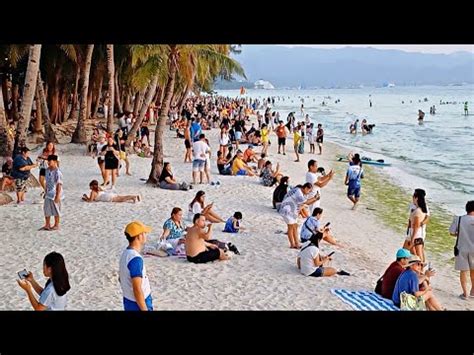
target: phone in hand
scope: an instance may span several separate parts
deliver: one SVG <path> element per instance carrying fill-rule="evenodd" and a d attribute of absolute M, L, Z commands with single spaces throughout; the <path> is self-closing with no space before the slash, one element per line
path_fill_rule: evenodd
<path fill-rule="evenodd" d="M 22 280 L 26 278 L 29 273 L 26 269 L 21 270 L 23 271 L 18 272 L 18 276 L 20 280 Z"/>
<path fill-rule="evenodd" d="M 332 251 L 329 255 L 328 253 L 328 257 L 331 257 L 335 252 L 336 251 Z"/>
<path fill-rule="evenodd" d="M 331 223 L 332 222 L 327 222 L 324 227 L 325 228 L 329 227 L 329 226 Z"/>

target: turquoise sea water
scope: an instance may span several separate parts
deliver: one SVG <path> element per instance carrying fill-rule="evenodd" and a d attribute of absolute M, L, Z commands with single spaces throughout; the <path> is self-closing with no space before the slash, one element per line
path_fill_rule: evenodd
<path fill-rule="evenodd" d="M 466 201 L 474 199 L 474 85 L 462 86 L 431 86 L 376 88 L 341 89 L 287 90 L 248 90 L 245 96 L 255 98 L 276 97 L 273 109 L 280 112 L 280 117 L 285 123 L 287 114 L 291 111 L 295 111 L 298 120 L 303 120 L 300 111 L 301 99 L 304 99 L 304 110 L 315 123 L 322 123 L 325 130 L 325 139 L 340 144 L 365 155 L 392 163 L 392 166 L 383 168 L 395 182 L 409 189 L 420 187 L 425 189 L 430 200 L 435 201 L 453 213 L 463 214 Z M 367 119 L 369 124 L 376 124 L 372 134 L 363 136 L 359 132 L 356 136 L 349 134 L 349 126 L 357 117 L 361 123 L 363 118 Z M 219 95 L 234 97 L 240 95 L 237 90 L 219 91 Z M 426 113 L 423 125 L 417 124 L 418 108 Z M 464 116 L 464 101 L 469 103 L 470 116 Z M 431 105 L 436 105 L 436 115 L 430 115 Z M 440 104 L 440 99 L 444 102 L 456 102 L 456 104 Z M 325 100 L 326 106 L 320 105 Z M 372 100 L 372 108 L 368 101 Z"/>

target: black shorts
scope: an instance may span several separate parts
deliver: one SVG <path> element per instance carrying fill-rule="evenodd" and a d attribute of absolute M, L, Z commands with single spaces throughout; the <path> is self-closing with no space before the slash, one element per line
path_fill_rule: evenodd
<path fill-rule="evenodd" d="M 323 137 L 319 137 L 316 139 L 316 143 L 323 143 Z"/>
<path fill-rule="evenodd" d="M 41 168 L 39 174 L 41 176 L 45 176 L 46 172 L 46 169 L 45 168 Z"/>
<path fill-rule="evenodd" d="M 105 159 L 105 169 L 107 170 L 111 170 L 118 169 L 119 164 L 119 160 L 116 158 L 108 158 L 110 159 Z"/>
<path fill-rule="evenodd" d="M 209 249 L 205 251 L 200 253 L 193 257 L 187 256 L 187 260 L 190 262 L 197 263 L 206 263 L 212 261 L 218 260 L 220 255 L 220 251 L 217 247 L 216 249 Z"/>
<path fill-rule="evenodd" d="M 189 139 L 185 139 L 184 144 L 185 142 L 185 147 L 186 149 L 190 149 L 191 148 L 191 144 Z"/>
<path fill-rule="evenodd" d="M 141 134 L 142 138 L 143 136 L 147 136 L 149 135 L 149 131 L 148 127 L 142 127 L 141 130 Z"/>
<path fill-rule="evenodd" d="M 424 240 L 421 238 L 418 238 L 414 239 L 414 243 L 415 247 L 417 245 L 424 245 Z"/>
<path fill-rule="evenodd" d="M 286 138 L 283 137 L 283 138 L 278 137 L 278 145 L 286 145 Z"/>

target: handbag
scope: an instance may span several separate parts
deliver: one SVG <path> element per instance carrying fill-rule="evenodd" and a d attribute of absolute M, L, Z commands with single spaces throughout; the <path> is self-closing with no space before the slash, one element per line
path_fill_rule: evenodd
<path fill-rule="evenodd" d="M 405 293 L 407 292 L 402 292 L 400 295 L 400 309 L 403 310 L 416 310 L 420 311 L 422 310 L 426 310 L 426 306 L 424 300 L 422 296 L 417 297 L 411 294 Z"/>
<path fill-rule="evenodd" d="M 458 245 L 459 236 L 460 226 L 461 217 L 458 218 L 458 223 L 456 231 L 456 243 L 454 247 L 454 256 L 458 256 L 459 252 Z"/>

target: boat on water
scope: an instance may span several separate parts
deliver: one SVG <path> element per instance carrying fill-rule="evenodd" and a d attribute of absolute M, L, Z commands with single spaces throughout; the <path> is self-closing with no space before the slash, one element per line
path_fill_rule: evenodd
<path fill-rule="evenodd" d="M 372 165 L 377 166 L 391 166 L 391 163 L 385 162 L 383 159 L 373 160 L 371 158 L 365 157 L 361 157 L 361 162 L 364 164 Z M 348 158 L 346 156 L 338 155 L 337 157 L 337 161 L 342 162 L 349 162 Z"/>

